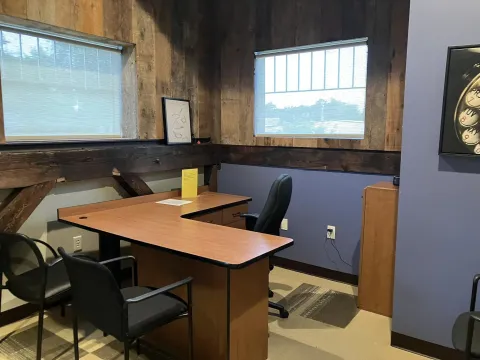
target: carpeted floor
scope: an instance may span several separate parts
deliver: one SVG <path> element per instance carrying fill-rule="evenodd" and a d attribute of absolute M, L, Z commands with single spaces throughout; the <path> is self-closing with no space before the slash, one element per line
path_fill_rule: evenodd
<path fill-rule="evenodd" d="M 284 304 L 291 313 L 289 319 L 280 319 L 272 309 L 269 319 L 269 360 L 290 360 L 295 359 L 312 360 L 422 360 L 426 358 L 390 347 L 390 319 L 375 314 L 356 310 L 356 287 L 282 269 L 276 267 L 270 277 L 270 286 L 275 294 L 273 300 Z M 36 343 L 36 316 L 0 329 L 0 359 L 17 360 L 28 360 L 35 359 Z M 56 313 L 51 313 L 46 317 L 43 346 L 43 360 L 73 360 L 73 334 L 69 317 L 62 318 Z M 82 360 L 123 360 L 122 345 L 111 337 L 104 337 L 102 333 L 83 322 L 80 326 L 80 354 Z M 155 360 L 171 360 L 167 355 L 154 352 L 139 356 L 132 350 L 130 359 Z"/>

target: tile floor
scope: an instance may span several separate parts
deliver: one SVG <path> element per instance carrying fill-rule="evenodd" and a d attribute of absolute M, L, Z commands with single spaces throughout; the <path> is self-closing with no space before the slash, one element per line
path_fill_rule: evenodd
<path fill-rule="evenodd" d="M 270 335 L 269 340 L 269 360 L 289 360 L 293 359 L 312 360 L 419 360 L 428 358 L 390 347 L 390 319 L 379 315 L 361 311 L 349 317 L 347 326 L 344 316 L 340 322 L 345 327 L 330 325 L 335 323 L 335 315 L 328 314 L 328 323 L 317 320 L 326 318 L 324 313 L 316 316 L 307 316 L 299 311 L 294 311 L 288 319 L 281 319 L 275 316 L 269 316 Z M 0 359 L 19 360 L 35 359 L 36 317 L 33 317 L 0 329 Z M 351 295 L 357 295 L 357 288 L 352 286 L 283 269 L 276 267 L 270 276 L 270 285 L 275 294 L 274 301 L 281 300 L 305 283 L 321 289 Z M 72 333 L 69 319 L 62 319 L 57 316 L 48 316 L 45 321 L 46 335 L 44 341 L 44 360 L 64 360 L 73 359 L 72 340 Z M 110 337 L 103 337 L 102 333 L 85 324 L 81 333 L 81 360 L 122 360 L 123 356 L 120 351 L 121 345 Z M 130 359 L 148 359 L 144 356 L 139 357 L 132 351 Z M 158 356 L 149 359 L 158 360 Z M 316 304 L 322 304 L 321 300 Z"/>

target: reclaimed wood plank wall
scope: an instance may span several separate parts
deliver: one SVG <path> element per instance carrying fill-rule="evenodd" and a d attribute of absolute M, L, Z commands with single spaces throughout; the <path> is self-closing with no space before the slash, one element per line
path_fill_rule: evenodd
<path fill-rule="evenodd" d="M 209 58 L 214 55 L 209 49 L 211 45 L 209 13 L 209 7 L 202 4 L 207 0 L 184 0 L 180 1 L 168 0 L 0 0 L 0 14 L 36 21 L 77 31 L 88 34 L 136 44 L 138 99 L 138 119 L 139 139 L 164 139 L 161 97 L 166 96 L 190 99 L 192 103 L 192 118 L 195 137 L 209 137 L 214 121 L 214 102 L 212 89 L 213 78 L 208 75 L 214 60 Z"/>
<path fill-rule="evenodd" d="M 332 148 L 372 150 L 400 151 L 403 114 L 403 102 L 409 10 L 409 0 L 272 0 L 254 1 L 219 0 L 216 7 L 219 30 L 218 43 L 220 47 L 221 65 L 219 78 L 220 106 L 220 118 L 216 136 L 217 142 L 230 145 L 251 145 Z M 365 138 L 361 140 L 267 138 L 253 137 L 254 51 L 260 51 L 357 38 L 368 37 L 369 53 Z"/>

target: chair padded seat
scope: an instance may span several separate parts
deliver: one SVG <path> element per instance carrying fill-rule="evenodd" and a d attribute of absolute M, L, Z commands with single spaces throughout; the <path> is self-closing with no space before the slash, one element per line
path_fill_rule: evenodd
<path fill-rule="evenodd" d="M 70 295 L 71 286 L 64 262 L 60 259 L 56 259 L 47 270 L 47 278 L 45 292 L 45 300 L 46 304 L 51 304 L 69 297 Z M 15 287 L 7 282 L 6 286 L 9 287 L 14 295 L 25 301 L 36 303 L 40 303 L 41 283 L 42 275 L 39 267 L 18 276 L 19 284 L 20 286 L 15 286 Z"/>
<path fill-rule="evenodd" d="M 470 314 L 480 317 L 480 312 L 465 312 L 458 316 L 453 327 L 452 332 L 452 341 L 454 348 L 465 352 L 466 348 L 468 325 Z M 480 323 L 475 321 L 474 328 L 472 347 L 472 353 L 474 357 L 480 359 Z"/>
<path fill-rule="evenodd" d="M 164 294 L 159 294 L 149 299 L 136 303 L 128 305 L 128 336 L 131 338 L 137 338 L 159 326 L 167 323 L 173 320 L 180 315 L 185 314 L 188 310 L 186 305 L 180 301 L 174 298 Z M 148 293 L 153 290 L 145 287 L 129 287 L 121 290 L 125 300 L 137 297 Z"/>

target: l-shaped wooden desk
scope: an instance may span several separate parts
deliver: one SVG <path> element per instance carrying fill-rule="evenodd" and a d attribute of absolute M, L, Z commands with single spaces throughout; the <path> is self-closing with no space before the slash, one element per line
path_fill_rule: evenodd
<path fill-rule="evenodd" d="M 269 255 L 293 245 L 292 239 L 268 235 L 242 230 L 246 226 L 239 214 L 248 210 L 248 203 L 252 198 L 208 192 L 191 199 L 192 203 L 180 207 L 158 204 L 157 201 L 177 196 L 176 191 L 57 210 L 60 221 L 100 233 L 101 259 L 119 255 L 119 239 L 131 241 L 133 255 L 137 258 L 139 269 L 139 285 L 161 287 L 190 276 L 194 277 L 193 288 L 194 353 L 197 360 L 266 360 L 268 356 L 268 293 Z M 186 358 L 188 347 L 187 327 L 186 320 L 178 320 L 151 333 L 147 340 L 156 346 L 182 358 Z M 176 294 L 185 298 L 186 294 L 183 289 Z"/>

